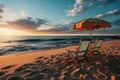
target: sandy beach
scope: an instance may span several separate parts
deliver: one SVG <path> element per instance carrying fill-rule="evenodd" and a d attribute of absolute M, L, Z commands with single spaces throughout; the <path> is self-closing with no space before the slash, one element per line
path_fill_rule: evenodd
<path fill-rule="evenodd" d="M 0 80 L 120 80 L 120 40 L 115 40 L 113 41 L 108 41 L 104 42 L 100 51 L 100 52 L 104 54 L 106 56 L 96 59 L 98 60 L 94 60 L 90 59 L 91 60 L 89 63 L 85 61 L 79 61 L 80 66 L 76 66 L 73 62 L 65 62 L 66 57 L 62 54 L 66 52 L 67 52 L 68 49 L 73 50 L 78 47 L 78 45 L 55 49 L 47 50 L 33 51 L 21 53 L 17 54 L 18 53 L 5 55 L 4 56 L 0 56 Z"/>

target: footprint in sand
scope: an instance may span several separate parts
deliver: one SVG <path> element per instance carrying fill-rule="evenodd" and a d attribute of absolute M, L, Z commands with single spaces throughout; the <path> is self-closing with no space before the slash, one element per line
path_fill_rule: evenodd
<path fill-rule="evenodd" d="M 41 60 L 36 60 L 35 63 L 41 63 L 43 61 Z"/>
<path fill-rule="evenodd" d="M 35 64 L 31 63 L 27 64 L 24 65 L 22 66 L 27 68 L 31 66 L 35 66 L 37 64 Z"/>
<path fill-rule="evenodd" d="M 36 70 L 34 71 L 32 71 L 28 73 L 25 77 L 32 77 L 40 73 L 40 71 Z"/>
<path fill-rule="evenodd" d="M 0 72 L 0 76 L 3 76 L 5 73 L 6 72 Z"/>
<path fill-rule="evenodd" d="M 7 80 L 25 80 L 23 78 L 14 76 L 10 76 L 10 78 L 9 76 Z"/>
<path fill-rule="evenodd" d="M 43 79 L 45 75 L 44 74 L 40 74 L 32 77 L 27 77 L 23 79 L 25 80 L 39 80 Z"/>
<path fill-rule="evenodd" d="M 24 75 L 25 74 L 32 72 L 34 70 L 28 69 L 21 71 L 20 73 Z"/>
<path fill-rule="evenodd" d="M 52 55 L 49 57 L 54 58 L 55 58 L 55 55 Z"/>
<path fill-rule="evenodd" d="M 33 70 L 38 68 L 39 67 L 35 64 L 31 63 L 27 64 L 26 64 L 16 69 L 14 72 L 19 73 L 23 72 L 27 70 L 30 71 L 28 70 Z"/>
<path fill-rule="evenodd" d="M 3 69 L 1 70 L 9 69 L 17 65 L 8 65 L 10 66 L 6 66 L 0 69 Z"/>
<path fill-rule="evenodd" d="M 23 71 L 27 68 L 23 67 L 18 67 L 20 68 L 17 68 L 14 72 L 18 73 Z"/>
<path fill-rule="evenodd" d="M 43 59 L 45 57 L 41 56 L 37 58 L 35 59 Z"/>

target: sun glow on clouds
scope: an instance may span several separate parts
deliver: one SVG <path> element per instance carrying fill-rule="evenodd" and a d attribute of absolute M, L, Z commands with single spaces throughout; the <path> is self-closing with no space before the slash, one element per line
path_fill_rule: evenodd
<path fill-rule="evenodd" d="M 27 35 L 28 33 L 23 31 L 17 30 L 6 28 L 0 28 L 0 35 L 8 36 L 15 35 Z"/>

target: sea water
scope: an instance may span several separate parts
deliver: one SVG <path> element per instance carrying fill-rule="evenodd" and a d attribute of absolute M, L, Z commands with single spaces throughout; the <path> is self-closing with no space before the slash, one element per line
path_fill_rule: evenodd
<path fill-rule="evenodd" d="M 89 36 L 0 36 L 0 55 L 3 55 L 12 53 L 28 51 L 37 50 L 53 49 L 58 48 L 64 47 L 71 46 L 78 44 L 80 39 L 89 39 Z M 114 36 L 93 36 L 92 39 L 93 43 L 97 38 L 100 39 L 109 40 L 120 39 Z"/>

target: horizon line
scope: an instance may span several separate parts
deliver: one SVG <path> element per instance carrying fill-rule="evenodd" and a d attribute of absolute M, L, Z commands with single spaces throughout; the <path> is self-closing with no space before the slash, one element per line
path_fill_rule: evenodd
<path fill-rule="evenodd" d="M 24 35 L 26 34 L 22 35 L 18 34 L 20 35 L 0 35 L 1 36 L 90 36 L 90 34 L 28 34 Z M 120 36 L 120 34 L 92 34 L 92 36 Z"/>

